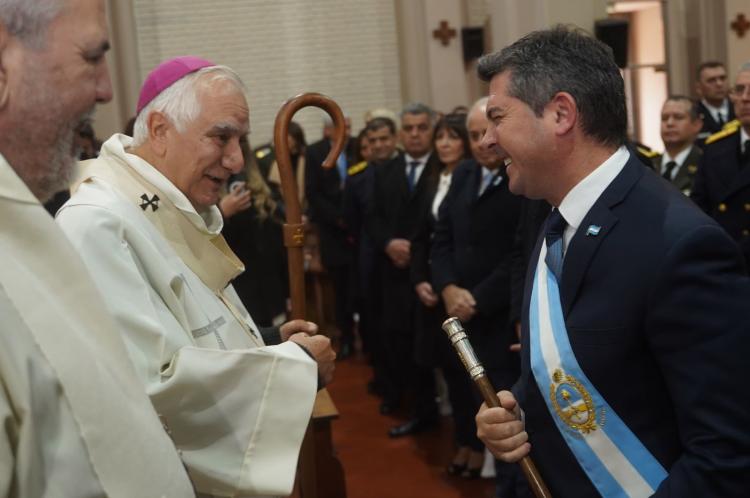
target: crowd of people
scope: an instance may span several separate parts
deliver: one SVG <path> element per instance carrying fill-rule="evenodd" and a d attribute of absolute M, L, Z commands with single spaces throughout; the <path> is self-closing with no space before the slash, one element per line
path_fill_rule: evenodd
<path fill-rule="evenodd" d="M 454 423 L 455 453 L 444 471 L 470 479 L 479 477 L 486 447 L 494 454 L 498 497 L 527 497 L 532 492 L 515 462 L 531 455 L 554 496 L 744 496 L 750 486 L 749 399 L 740 372 L 750 350 L 745 309 L 750 293 L 746 271 L 750 247 L 750 64 L 741 67 L 733 82 L 720 62 L 701 63 L 696 74 L 697 101 L 682 95 L 669 96 L 660 112 L 664 154 L 656 154 L 628 141 L 623 80 L 608 47 L 576 29 L 559 27 L 534 32 L 479 61 L 479 77 L 489 83 L 488 97 L 445 113 L 410 102 L 398 112 L 374 108 L 330 169 L 321 166 L 332 146 L 333 122 L 323 122 L 323 139 L 308 145 L 303 128 L 292 122 L 287 139 L 300 201 L 320 240 L 320 260 L 334 290 L 338 360 L 354 355 L 357 333 L 374 375 L 367 389 L 381 397 L 381 415 L 409 414 L 382 437 L 408 437 L 437 425 L 440 397 L 447 397 Z M 0 283 L 0 421 L 0 492 L 4 496 L 272 496 L 289 494 L 316 391 L 332 380 L 336 356 L 331 341 L 313 322 L 286 319 L 288 291 L 282 227 L 284 204 L 273 143 L 251 149 L 246 86 L 232 69 L 195 56 L 175 57 L 156 66 L 143 82 L 131 131 L 98 143 L 88 122 L 94 106 L 113 97 L 104 56 L 109 47 L 102 0 L 46 0 L 42 11 L 21 0 L 0 2 L 0 208 L 2 212 Z M 486 407 L 439 325 L 449 316 L 460 318 L 502 406 Z"/>

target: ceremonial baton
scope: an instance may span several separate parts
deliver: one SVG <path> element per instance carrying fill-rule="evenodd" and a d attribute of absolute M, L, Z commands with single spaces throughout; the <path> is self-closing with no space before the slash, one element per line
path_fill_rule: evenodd
<path fill-rule="evenodd" d="M 479 390 L 488 407 L 502 407 L 495 390 L 486 374 L 483 366 L 477 358 L 462 324 L 458 318 L 452 317 L 443 322 L 442 328 L 448 336 L 464 366 Z M 551 495 L 530 456 L 525 456 L 518 462 L 536 498 L 551 498 Z"/>
<path fill-rule="evenodd" d="M 276 151 L 276 159 L 279 170 L 282 194 L 286 209 L 286 222 L 283 226 L 284 243 L 287 248 L 292 319 L 303 319 L 305 314 L 304 263 L 303 249 L 305 240 L 301 209 L 295 178 L 293 173 L 287 136 L 290 122 L 294 114 L 303 107 L 313 106 L 323 109 L 331 116 L 335 128 L 333 145 L 322 166 L 326 168 L 332 168 L 346 143 L 346 129 L 344 116 L 339 106 L 330 98 L 318 93 L 304 93 L 287 100 L 282 106 L 277 115 L 274 126 L 274 144 Z M 309 425 L 300 451 L 300 490 L 303 498 L 315 498 L 317 494 L 317 485 L 315 471 L 314 439 Z"/>

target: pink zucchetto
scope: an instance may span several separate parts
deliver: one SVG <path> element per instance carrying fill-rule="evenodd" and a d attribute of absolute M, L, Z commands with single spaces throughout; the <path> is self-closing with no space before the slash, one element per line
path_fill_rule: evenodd
<path fill-rule="evenodd" d="M 164 90 L 186 75 L 205 67 L 215 66 L 216 64 L 205 59 L 193 56 L 180 56 L 168 60 L 162 63 L 150 72 L 143 84 L 140 93 L 137 105 L 137 114 Z"/>

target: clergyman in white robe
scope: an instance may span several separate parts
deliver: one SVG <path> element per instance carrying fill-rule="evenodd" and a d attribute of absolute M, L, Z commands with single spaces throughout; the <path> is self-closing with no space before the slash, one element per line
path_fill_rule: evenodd
<path fill-rule="evenodd" d="M 102 498 L 193 497 L 194 491 L 177 453 L 136 377 L 118 330 L 86 269 L 60 229 L 4 158 L 0 157 L 0 498 L 50 497 Z"/>
<path fill-rule="evenodd" d="M 317 386 L 317 363 L 295 342 L 265 347 L 259 331 L 229 283 L 244 267 L 231 251 L 220 234 L 223 223 L 221 214 L 215 206 L 200 215 L 179 189 L 143 159 L 126 151 L 132 139 L 116 134 L 103 145 L 99 158 L 82 163 L 80 181 L 68 203 L 58 212 L 57 221 L 85 261 L 117 321 L 137 371 L 158 413 L 165 419 L 198 492 L 223 496 L 287 495 L 291 492 L 300 446 L 312 409 Z"/>

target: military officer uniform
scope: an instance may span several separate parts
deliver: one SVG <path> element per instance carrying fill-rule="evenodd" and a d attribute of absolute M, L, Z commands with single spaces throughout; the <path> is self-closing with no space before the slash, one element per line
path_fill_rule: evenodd
<path fill-rule="evenodd" d="M 750 258 L 750 137 L 736 120 L 735 125 L 729 126 L 708 138 L 702 159 L 699 164 L 691 197 L 701 208 L 721 225 L 740 246 L 747 264 Z"/>
<path fill-rule="evenodd" d="M 673 158 L 666 153 L 653 156 L 652 163 L 654 170 L 686 195 L 690 195 L 692 190 L 695 176 L 697 172 L 699 162 L 702 156 L 702 150 L 693 144 L 692 146 L 678 154 Z"/>

